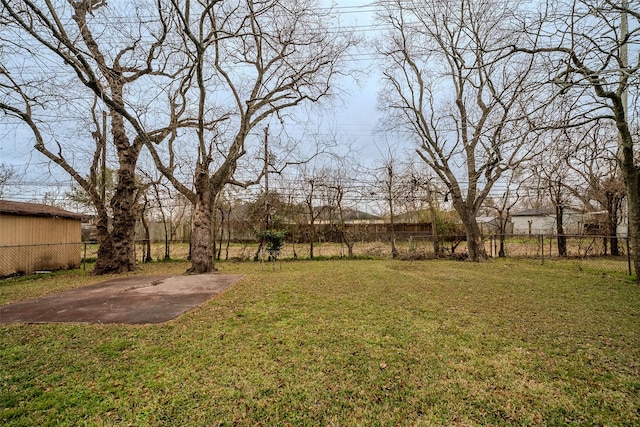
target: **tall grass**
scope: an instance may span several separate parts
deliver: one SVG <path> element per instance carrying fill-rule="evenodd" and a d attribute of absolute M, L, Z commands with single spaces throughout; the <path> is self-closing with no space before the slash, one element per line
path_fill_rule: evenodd
<path fill-rule="evenodd" d="M 367 425 L 636 425 L 640 423 L 640 291 L 636 284 L 601 273 L 576 269 L 573 264 L 497 260 L 479 264 L 460 262 L 340 261 L 286 262 L 276 271 L 256 263 L 220 263 L 221 272 L 247 274 L 243 280 L 210 302 L 166 324 L 145 326 L 69 324 L 0 326 L 0 419 L 5 425 Z M 1 301 L 21 300 L 19 288 L 31 295 L 65 287 L 64 274 L 31 281 L 0 284 Z M 157 268 L 185 271 L 186 264 L 146 264 L 146 274 Z"/>

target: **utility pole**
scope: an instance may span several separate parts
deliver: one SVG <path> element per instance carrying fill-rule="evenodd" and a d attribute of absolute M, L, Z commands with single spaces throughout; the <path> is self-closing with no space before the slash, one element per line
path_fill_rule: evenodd
<path fill-rule="evenodd" d="M 628 95 L 627 91 L 628 77 L 628 46 L 627 39 L 629 34 L 628 25 L 628 15 L 627 11 L 629 6 L 628 0 L 621 0 L 621 22 L 620 27 L 621 35 L 620 35 L 622 43 L 620 47 L 620 58 L 623 69 L 621 73 L 621 77 L 624 81 L 625 87 L 624 87 L 621 95 L 621 99 L 626 120 L 628 120 L 627 114 L 628 108 Z"/>

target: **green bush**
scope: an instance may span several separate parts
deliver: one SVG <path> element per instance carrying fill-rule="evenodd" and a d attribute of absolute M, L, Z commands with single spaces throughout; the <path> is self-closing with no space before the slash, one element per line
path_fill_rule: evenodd
<path fill-rule="evenodd" d="M 281 249 L 284 243 L 286 236 L 286 232 L 283 230 L 262 230 L 258 233 L 258 237 L 262 240 L 267 242 L 267 250 L 272 250 L 276 251 Z"/>

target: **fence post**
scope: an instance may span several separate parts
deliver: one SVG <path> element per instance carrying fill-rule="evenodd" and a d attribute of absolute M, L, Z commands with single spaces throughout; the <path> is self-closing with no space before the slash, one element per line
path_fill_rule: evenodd
<path fill-rule="evenodd" d="M 542 233 L 540 236 L 541 258 L 541 264 L 544 265 L 544 236 Z"/>

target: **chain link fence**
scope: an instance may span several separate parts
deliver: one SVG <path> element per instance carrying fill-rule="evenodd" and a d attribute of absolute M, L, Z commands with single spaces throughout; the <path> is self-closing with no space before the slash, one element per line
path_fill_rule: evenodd
<path fill-rule="evenodd" d="M 535 259 L 543 263 L 550 260 L 571 260 L 585 267 L 632 275 L 628 238 L 586 235 L 561 237 L 549 235 L 492 235 L 485 238 L 485 249 L 490 257 L 504 257 L 512 259 Z M 99 246 L 97 242 L 84 242 L 40 245 L 0 246 L 0 277 L 28 274 L 43 270 L 47 271 L 83 267 L 96 260 Z M 282 259 L 310 259 L 313 253 L 313 258 L 347 258 L 351 256 L 359 258 L 392 258 L 391 238 L 384 238 L 373 241 L 365 239 L 340 243 L 325 241 L 321 238 L 312 243 L 287 241 L 279 254 Z M 398 258 L 410 260 L 437 259 L 466 259 L 466 243 L 463 236 L 439 236 L 435 245 L 433 235 L 407 235 L 396 238 L 395 245 Z M 151 242 L 139 239 L 135 244 L 135 253 L 137 262 L 176 260 L 189 260 L 189 243 L 181 241 Z M 248 261 L 260 259 L 260 247 L 257 241 L 234 242 L 230 241 L 217 241 L 214 255 L 217 260 Z"/>
<path fill-rule="evenodd" d="M 570 260 L 586 267 L 631 275 L 631 261 L 628 238 L 624 237 L 617 237 L 586 235 L 564 235 L 564 256 L 558 246 L 558 235 L 491 235 L 484 239 L 486 252 L 491 258 L 503 257 L 514 259 L 534 259 L 543 263 L 550 260 Z M 392 256 L 390 238 L 374 239 L 364 238 L 350 241 L 348 245 L 344 242 L 327 241 L 321 237 L 313 243 L 313 249 L 308 241 L 287 241 L 279 254 L 282 259 L 309 259 L 313 250 L 313 258 L 349 258 L 349 244 L 351 247 L 351 255 L 358 258 L 388 258 Z M 395 247 L 400 259 L 416 260 L 427 259 L 466 259 L 467 250 L 464 236 L 439 236 L 435 245 L 433 235 L 417 234 L 415 235 L 402 235 L 396 238 Z M 256 241 L 232 242 L 216 242 L 215 258 L 222 260 L 251 261 L 260 258 L 259 243 Z M 149 252 L 153 260 L 162 260 L 168 252 L 171 259 L 188 259 L 189 245 L 183 242 L 170 242 L 168 243 L 151 243 Z M 139 260 L 143 261 L 148 250 L 146 241 L 138 241 L 136 252 Z"/>
<path fill-rule="evenodd" d="M 83 244 L 78 242 L 76 243 L 42 244 L 0 246 L 0 277 L 6 277 L 16 275 L 32 274 L 41 271 L 49 271 L 78 268 L 81 264 L 81 251 Z"/>
<path fill-rule="evenodd" d="M 492 258 L 503 257 L 513 259 L 525 258 L 539 260 L 542 264 L 547 260 L 571 260 L 585 266 L 606 271 L 612 271 L 632 275 L 631 256 L 628 237 L 588 235 L 540 235 L 495 235 L 487 236 L 484 240 L 486 253 Z M 443 238 L 440 248 L 440 255 L 444 257 L 464 258 L 466 254 L 466 243 L 452 238 Z M 435 256 L 432 236 L 414 236 L 412 240 L 412 247 L 424 252 L 428 256 Z"/>
<path fill-rule="evenodd" d="M 577 258 L 622 257 L 627 258 L 629 254 L 629 242 L 627 238 L 607 236 L 589 235 L 542 235 L 527 235 L 523 236 L 517 235 L 492 235 L 487 239 L 489 247 L 488 252 L 491 256 L 519 257 L 523 256 L 527 257 L 550 258 L 560 257 Z M 500 241 L 503 241 L 504 253 L 500 253 Z"/>

